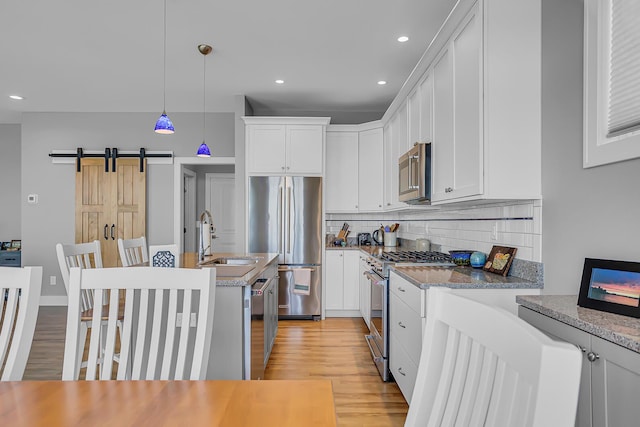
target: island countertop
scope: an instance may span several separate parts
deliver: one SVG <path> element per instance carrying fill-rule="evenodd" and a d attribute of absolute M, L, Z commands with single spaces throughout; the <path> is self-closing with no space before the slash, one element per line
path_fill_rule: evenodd
<path fill-rule="evenodd" d="M 216 285 L 219 286 L 245 286 L 253 284 L 267 268 L 272 262 L 277 262 L 278 253 L 226 253 L 218 252 L 207 255 L 202 263 L 198 260 L 198 254 L 194 252 L 181 253 L 181 261 L 180 265 L 184 268 L 206 268 L 215 267 L 215 264 L 205 264 L 217 258 L 255 258 L 258 260 L 254 268 L 244 275 L 240 276 L 223 276 L 221 273 L 222 269 L 218 267 Z M 205 263 L 204 266 L 199 264 Z"/>

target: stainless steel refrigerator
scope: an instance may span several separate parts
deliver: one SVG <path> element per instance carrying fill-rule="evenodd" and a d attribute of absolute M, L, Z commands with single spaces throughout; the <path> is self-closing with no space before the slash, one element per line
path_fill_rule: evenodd
<path fill-rule="evenodd" d="M 249 195 L 248 199 L 249 221 L 248 228 L 249 252 L 259 253 L 264 252 L 279 253 L 279 318 L 313 318 L 321 315 L 321 265 L 323 245 L 322 230 L 322 177 L 254 176 L 249 178 Z"/>

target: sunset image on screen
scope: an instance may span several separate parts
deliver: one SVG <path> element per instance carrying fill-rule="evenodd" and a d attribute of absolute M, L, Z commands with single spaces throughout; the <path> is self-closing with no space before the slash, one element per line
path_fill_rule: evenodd
<path fill-rule="evenodd" d="M 589 298 L 599 300 L 630 306 L 638 307 L 640 302 L 640 273 L 636 272 L 623 271 L 593 268 L 588 295 Z"/>

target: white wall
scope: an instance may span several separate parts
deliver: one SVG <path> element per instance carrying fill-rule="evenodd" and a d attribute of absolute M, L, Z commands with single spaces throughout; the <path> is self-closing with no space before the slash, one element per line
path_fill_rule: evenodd
<path fill-rule="evenodd" d="M 0 241 L 8 241 L 21 238 L 20 191 L 21 186 L 20 177 L 20 161 L 21 155 L 20 144 L 21 126 L 16 124 L 0 124 L 0 175 L 2 178 L 2 183 L 0 187 Z"/>
<path fill-rule="evenodd" d="M 543 0 L 543 86 L 543 159 L 543 217 L 542 226 L 543 240 L 542 249 L 545 278 L 545 293 L 558 294 L 578 294 L 585 257 L 612 259 L 640 262 L 640 159 L 586 169 L 582 169 L 582 120 L 583 0 Z"/>
<path fill-rule="evenodd" d="M 75 149 L 81 147 L 86 150 L 102 150 L 107 147 L 114 147 L 120 150 L 137 150 L 142 147 L 148 150 L 172 150 L 175 156 L 193 156 L 202 141 L 202 113 L 169 114 L 177 130 L 174 135 L 157 135 L 152 130 L 158 115 L 157 113 L 24 113 L 23 118 L 21 151 L 22 155 L 21 170 L 22 189 L 21 189 L 23 265 L 43 265 L 44 271 L 43 303 L 47 303 L 52 297 L 66 295 L 55 256 L 55 244 L 59 242 L 73 242 L 75 217 L 75 164 L 53 164 L 48 155 L 53 149 Z M 173 165 L 149 165 L 147 172 L 147 237 L 150 244 L 173 242 Z M 207 115 L 207 128 L 206 141 L 215 156 L 234 156 L 234 113 L 212 113 Z M 32 205 L 26 203 L 26 194 L 39 194 L 39 204 Z M 50 287 L 48 278 L 53 275 L 57 276 L 58 285 Z"/>

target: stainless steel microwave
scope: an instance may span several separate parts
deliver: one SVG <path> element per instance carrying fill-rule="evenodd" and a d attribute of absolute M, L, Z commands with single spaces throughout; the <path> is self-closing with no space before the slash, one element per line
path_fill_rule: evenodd
<path fill-rule="evenodd" d="M 417 143 L 410 150 L 399 158 L 399 200 L 409 204 L 429 204 L 431 200 L 431 143 Z"/>

